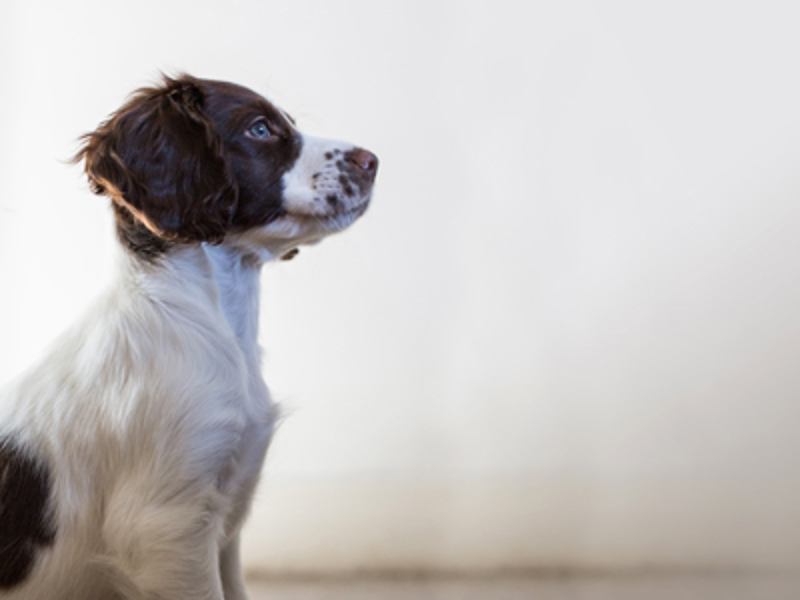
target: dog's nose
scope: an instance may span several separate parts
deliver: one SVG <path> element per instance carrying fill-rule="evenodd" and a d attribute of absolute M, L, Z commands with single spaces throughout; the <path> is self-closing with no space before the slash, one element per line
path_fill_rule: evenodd
<path fill-rule="evenodd" d="M 364 149 L 358 148 L 349 153 L 349 160 L 361 169 L 368 173 L 373 174 L 377 171 L 378 163 L 379 162 L 377 156 Z"/>

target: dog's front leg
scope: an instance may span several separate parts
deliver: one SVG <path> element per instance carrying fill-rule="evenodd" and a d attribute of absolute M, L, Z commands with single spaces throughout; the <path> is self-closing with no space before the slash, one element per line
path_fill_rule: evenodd
<path fill-rule="evenodd" d="M 240 534 L 237 533 L 221 551 L 219 559 L 222 582 L 225 600 L 247 600 L 248 596 L 247 594 L 240 562 Z"/>

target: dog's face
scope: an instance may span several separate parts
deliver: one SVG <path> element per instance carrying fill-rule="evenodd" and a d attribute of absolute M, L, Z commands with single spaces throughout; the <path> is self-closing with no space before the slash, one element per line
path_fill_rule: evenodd
<path fill-rule="evenodd" d="M 248 89 L 228 83 L 184 77 L 165 80 L 164 86 L 142 90 L 96 131 L 86 136 L 84 145 L 77 158 L 85 158 L 85 168 L 96 193 L 106 194 L 113 199 L 121 238 L 128 247 L 144 258 L 156 256 L 176 243 L 227 242 L 266 249 L 278 255 L 302 243 L 313 243 L 328 234 L 343 230 L 365 212 L 369 203 L 378 162 L 374 154 L 348 144 L 305 136 L 298 131 L 290 117 L 262 97 Z"/>

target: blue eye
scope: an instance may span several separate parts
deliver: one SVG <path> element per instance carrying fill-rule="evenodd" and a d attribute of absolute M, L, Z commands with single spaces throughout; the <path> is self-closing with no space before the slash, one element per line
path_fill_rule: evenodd
<path fill-rule="evenodd" d="M 265 139 L 271 137 L 271 133 L 268 127 L 264 121 L 259 121 L 254 124 L 248 129 L 248 134 L 252 137 L 258 139 Z"/>

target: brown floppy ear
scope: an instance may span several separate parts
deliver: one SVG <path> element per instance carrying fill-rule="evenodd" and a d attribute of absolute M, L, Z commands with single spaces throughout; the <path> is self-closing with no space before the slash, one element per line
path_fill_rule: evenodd
<path fill-rule="evenodd" d="M 231 173 L 220 136 L 204 111 L 205 95 L 198 81 L 185 76 L 178 79 L 165 78 L 163 87 L 141 90 L 124 106 L 94 132 L 84 136 L 84 143 L 75 160 L 85 159 L 85 169 L 94 193 L 107 195 L 156 235 L 166 240 L 184 242 L 221 241 L 230 225 L 237 201 L 238 191 Z"/>

